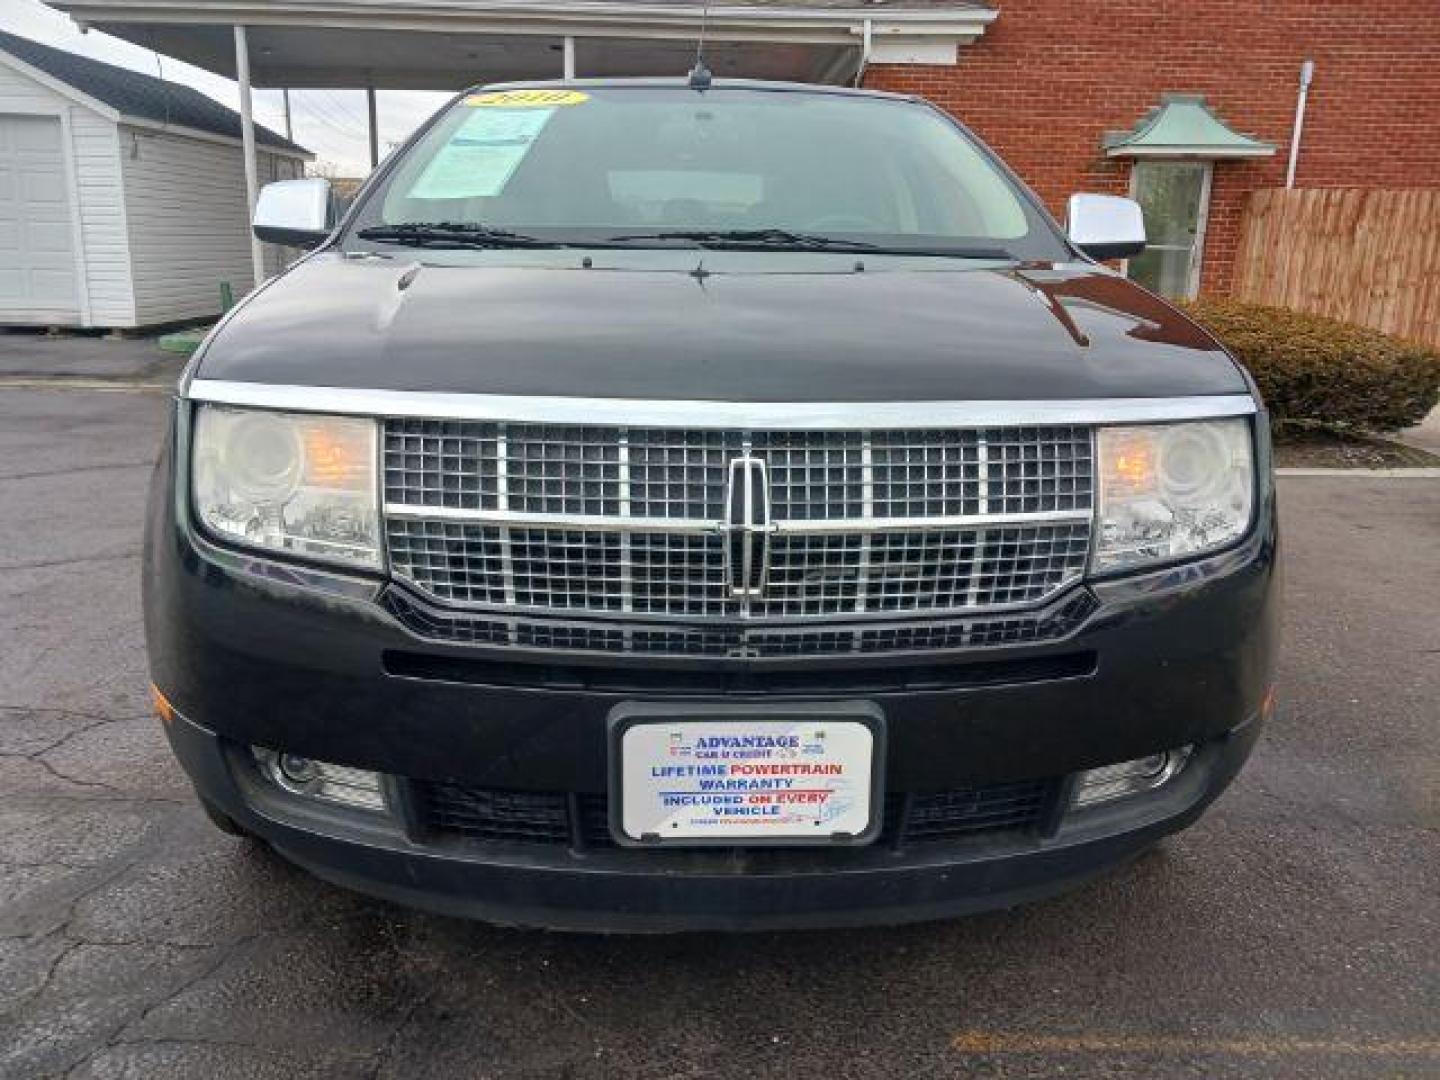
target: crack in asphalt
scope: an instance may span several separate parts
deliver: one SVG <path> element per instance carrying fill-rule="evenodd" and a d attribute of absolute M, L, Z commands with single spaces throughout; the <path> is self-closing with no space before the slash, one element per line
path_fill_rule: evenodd
<path fill-rule="evenodd" d="M 15 481 L 73 475 L 92 472 L 128 470 L 154 467 L 154 457 L 142 461 L 114 463 L 102 463 L 82 465 L 61 469 L 45 470 L 8 474 L 0 473 L 0 482 Z"/>
<path fill-rule="evenodd" d="M 147 718 L 151 715 L 149 712 L 119 716 L 112 716 L 76 709 L 17 704 L 0 704 L 0 713 L 42 714 L 57 716 L 66 716 L 80 718 L 95 724 Z"/>
<path fill-rule="evenodd" d="M 103 862 L 95 864 L 81 872 L 81 876 L 95 878 L 55 906 L 62 908 L 63 915 L 48 925 L 12 934 L 0 934 L 0 940 L 40 939 L 57 933 L 68 938 L 78 908 L 85 900 L 112 884 L 153 855 L 173 830 L 164 828 L 164 818 L 158 821 L 148 821 L 146 829 L 137 843 Z M 173 819 L 175 810 L 172 806 L 161 813 Z"/>
<path fill-rule="evenodd" d="M 39 984 L 17 1004 L 6 1008 L 0 1016 L 15 1016 L 41 998 L 53 980 L 60 966 L 65 959 L 82 947 L 84 943 L 70 938 L 67 943 L 49 962 Z M 40 937 L 38 941 L 43 941 L 45 937 Z"/>
<path fill-rule="evenodd" d="M 107 1046 L 97 1048 L 91 1058 L 70 1067 L 69 1072 L 88 1063 L 105 1050 L 126 1048 L 151 1047 L 200 1047 L 242 1050 L 248 1060 L 262 1054 L 281 1056 L 279 1052 L 270 1047 L 258 1046 L 253 1042 L 196 1035 L 184 1036 L 122 1038 Z"/>
<path fill-rule="evenodd" d="M 0 713 L 43 714 L 56 716 L 81 718 L 87 721 L 83 726 L 67 732 L 47 745 L 36 750 L 24 752 L 0 751 L 0 757 L 34 759 L 58 749 L 72 740 L 108 724 L 132 722 L 150 719 L 150 714 L 146 713 L 116 717 L 108 717 L 68 710 L 37 707 L 0 705 Z"/>
<path fill-rule="evenodd" d="M 0 805 L 21 806 L 36 803 L 73 803 L 84 805 L 122 806 L 133 803 L 142 806 L 153 804 L 174 807 L 190 805 L 189 799 L 166 796 L 152 796 L 121 793 L 105 796 L 66 792 L 46 792 L 40 793 L 0 794 Z"/>
<path fill-rule="evenodd" d="M 112 872 L 105 874 L 97 881 L 67 899 L 64 904 L 65 914 L 60 921 L 37 933 L 33 931 L 27 934 L 15 935 L 17 937 L 37 937 L 42 938 L 57 933 L 69 938 L 68 930 L 75 916 L 76 908 L 88 898 L 114 882 L 139 864 L 144 857 L 142 853 L 126 861 Z M 105 864 L 99 864 L 85 869 L 98 873 L 104 868 Z"/>
<path fill-rule="evenodd" d="M 80 872 L 88 871 L 94 869 L 97 864 L 91 864 L 75 863 L 59 859 L 34 861 L 20 860 L 0 855 L 0 866 L 12 867 L 22 869 L 42 869 L 57 868 Z"/>
<path fill-rule="evenodd" d="M 65 1067 L 62 1075 L 70 1076 L 105 1050 L 119 1045 L 126 1030 L 142 1022 L 156 1010 L 216 973 L 243 948 L 263 936 L 264 931 L 255 931 L 221 944 L 201 944 L 142 940 L 110 940 L 89 937 L 75 932 L 74 925 L 80 905 L 153 857 L 156 850 L 170 842 L 172 830 L 156 829 L 123 856 L 110 860 L 111 864 L 85 868 L 95 875 L 94 880 L 68 897 L 62 905 L 63 917 L 46 927 L 17 934 L 0 935 L 0 940 L 21 940 L 38 943 L 54 937 L 67 943 L 48 963 L 40 984 L 19 1003 L 2 1014 L 10 1021 L 20 1020 L 32 1013 L 53 981 L 64 959 L 85 946 L 126 948 L 159 946 L 192 952 L 217 951 L 216 959 L 159 997 L 127 1010 L 122 1020 L 98 1043 L 92 1043 L 82 1056 Z"/>
<path fill-rule="evenodd" d="M 81 779 L 65 773 L 59 769 L 43 754 L 29 758 L 56 778 L 64 782 L 80 786 L 100 789 L 116 797 L 139 802 L 169 803 L 175 805 L 185 805 L 186 800 L 165 796 L 133 796 L 122 789 L 105 782 Z"/>
<path fill-rule="evenodd" d="M 134 793 L 106 782 L 82 777 L 66 772 L 50 761 L 48 756 L 77 738 L 111 724 L 132 723 L 149 719 L 148 713 L 132 716 L 97 719 L 64 734 L 45 746 L 26 752 L 0 751 L 0 759 L 5 758 L 30 761 L 61 782 L 105 792 L 112 798 L 105 800 L 176 805 L 185 805 L 188 800 L 179 797 Z M 3 706 L 0 711 L 26 711 L 17 707 Z M 81 715 L 57 711 L 58 715 Z M 0 793 L 0 803 L 9 798 Z M 47 793 L 46 798 L 61 797 L 51 795 Z"/>
<path fill-rule="evenodd" d="M 54 560 L 46 560 L 7 564 L 0 564 L 0 572 L 43 569 L 66 566 L 133 560 L 139 559 L 143 553 L 139 548 L 133 550 L 106 555 L 84 556 Z"/>
<path fill-rule="evenodd" d="M 73 1076 L 77 1070 L 88 1064 L 101 1053 L 119 1047 L 129 1041 L 123 1038 L 124 1032 L 133 1026 L 143 1024 L 150 1015 L 214 975 L 243 948 L 262 936 L 262 932 L 258 931 L 225 945 L 210 947 L 218 949 L 220 954 L 213 962 L 143 1007 L 138 1015 L 127 1016 L 97 1045 L 93 1046 L 84 1056 L 67 1067 L 63 1075 L 67 1077 Z"/>
<path fill-rule="evenodd" d="M 85 945 L 100 947 L 127 948 L 147 948 L 162 947 L 182 951 L 204 951 L 222 947 L 226 943 L 202 943 L 181 941 L 163 938 L 110 939 L 81 936 L 70 934 L 69 939 Z"/>
<path fill-rule="evenodd" d="M 139 1045 L 188 1044 L 239 1048 L 253 1054 L 257 1048 L 253 1043 L 198 1037 L 167 1037 L 127 1036 L 126 1032 L 143 1024 L 156 1012 L 217 975 L 243 951 L 262 939 L 275 936 L 272 928 L 244 934 L 226 943 L 207 945 L 181 945 L 163 942 L 168 947 L 201 951 L 213 949 L 219 952 L 215 960 L 159 997 L 129 1015 L 83 1057 L 67 1067 L 63 1075 L 69 1077 L 107 1050 Z M 377 1074 L 394 1043 L 413 1017 L 439 990 L 435 987 L 415 999 L 387 1038 L 385 1044 L 375 1053 L 379 1056 L 372 1075 Z M 288 929 L 289 933 L 311 929 L 315 924 L 313 917 L 307 917 Z M 136 944 L 152 945 L 158 943 L 141 941 Z M 130 943 L 116 941 L 117 946 Z"/>

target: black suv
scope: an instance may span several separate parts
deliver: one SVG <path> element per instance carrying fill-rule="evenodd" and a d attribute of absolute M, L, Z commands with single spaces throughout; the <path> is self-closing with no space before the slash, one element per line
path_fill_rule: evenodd
<path fill-rule="evenodd" d="M 1074 196 L 1065 232 L 987 149 L 943 113 L 915 98 L 804 86 L 646 79 L 484 87 L 460 95 L 379 170 L 338 224 L 324 180 L 271 184 L 255 211 L 258 237 L 314 250 L 247 298 L 208 338 L 181 383 L 151 497 L 145 570 L 146 625 L 158 712 L 211 818 L 225 830 L 256 836 L 321 877 L 402 902 L 491 920 L 579 929 L 754 928 L 926 919 L 1037 898 L 1118 863 L 1194 820 L 1241 768 L 1272 701 L 1277 539 L 1266 417 L 1248 376 L 1203 330 L 1097 261 L 1143 250 L 1143 221 L 1128 199 Z"/>

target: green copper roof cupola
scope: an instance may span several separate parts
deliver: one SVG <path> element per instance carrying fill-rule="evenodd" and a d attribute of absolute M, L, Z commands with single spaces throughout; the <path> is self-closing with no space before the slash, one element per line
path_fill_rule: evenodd
<path fill-rule="evenodd" d="M 1131 131 L 1106 133 L 1102 143 L 1108 157 L 1191 157 L 1213 159 L 1256 158 L 1271 156 L 1277 151 L 1274 145 L 1234 131 L 1207 106 L 1202 95 L 1167 94 L 1162 96 L 1161 104 L 1147 113 Z"/>

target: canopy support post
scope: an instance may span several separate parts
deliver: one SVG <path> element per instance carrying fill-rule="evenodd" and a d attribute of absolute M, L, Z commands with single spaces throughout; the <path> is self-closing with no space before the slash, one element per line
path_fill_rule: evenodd
<path fill-rule="evenodd" d="M 573 80 L 576 76 L 576 43 L 573 35 L 569 35 L 564 38 L 563 45 L 563 76 L 565 80 Z"/>
<path fill-rule="evenodd" d="M 251 81 L 246 26 L 236 24 L 233 28 L 237 79 L 239 86 L 242 125 L 242 151 L 244 162 L 247 204 L 247 229 L 250 225 L 258 199 L 258 167 L 252 105 Z M 257 288 L 265 279 L 264 247 L 251 230 L 250 238 L 254 284 Z"/>
<path fill-rule="evenodd" d="M 366 87 L 367 101 L 369 152 L 372 171 L 379 165 L 379 142 L 376 91 L 373 85 Z"/>

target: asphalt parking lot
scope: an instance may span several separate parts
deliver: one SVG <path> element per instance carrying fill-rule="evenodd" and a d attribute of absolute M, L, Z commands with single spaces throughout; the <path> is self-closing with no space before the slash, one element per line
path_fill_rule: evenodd
<path fill-rule="evenodd" d="M 0 1077 L 271 1078 L 991 1076 L 1440 1076 L 1440 479 L 1301 478 L 1281 481 L 1289 560 L 1281 709 L 1240 781 L 1200 824 L 1124 870 L 1060 899 L 969 920 L 894 929 L 756 936 L 580 937 L 505 930 L 413 913 L 324 886 L 255 847 L 218 835 L 203 818 L 148 711 L 137 585 L 142 498 L 166 400 L 154 394 L 0 388 Z"/>

